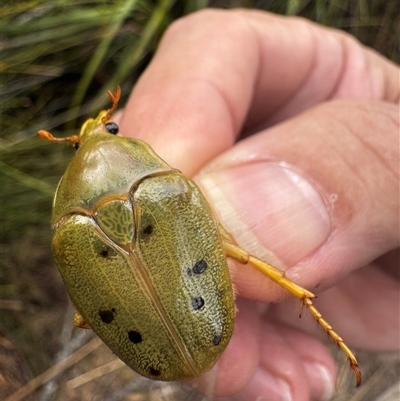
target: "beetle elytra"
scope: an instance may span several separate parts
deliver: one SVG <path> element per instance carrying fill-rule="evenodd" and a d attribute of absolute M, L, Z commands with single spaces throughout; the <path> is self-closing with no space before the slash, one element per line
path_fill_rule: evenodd
<path fill-rule="evenodd" d="M 182 380 L 199 376 L 214 365 L 228 344 L 233 331 L 235 314 L 234 298 L 226 258 L 231 258 L 242 263 L 251 265 L 295 296 L 345 353 L 356 376 L 358 386 L 361 382 L 361 376 L 355 356 L 342 339 L 322 317 L 311 301 L 315 295 L 286 278 L 284 272 L 242 250 L 215 219 L 209 205 L 195 183 L 167 164 L 143 141 L 117 136 L 118 127 L 110 118 L 117 106 L 121 93 L 119 88 L 110 95 L 112 107 L 84 123 L 79 135 L 57 139 L 44 129 L 38 132 L 39 136 L 50 141 L 71 142 L 77 151 L 59 184 L 53 202 L 52 222 L 54 233 L 52 244 L 55 259 L 77 313 L 74 322 L 81 327 L 92 328 L 111 350 L 131 368 L 144 376 L 158 380 Z"/>

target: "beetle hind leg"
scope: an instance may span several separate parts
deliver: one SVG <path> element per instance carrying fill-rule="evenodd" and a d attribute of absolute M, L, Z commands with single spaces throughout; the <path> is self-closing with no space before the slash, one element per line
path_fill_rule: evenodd
<path fill-rule="evenodd" d="M 323 318 L 321 314 L 312 302 L 312 298 L 316 297 L 313 293 L 296 284 L 286 277 L 283 271 L 249 254 L 238 246 L 233 243 L 227 235 L 224 229 L 221 233 L 223 246 L 226 256 L 230 257 L 244 264 L 249 264 L 288 291 L 293 295 L 300 300 L 300 318 L 303 306 L 306 306 L 314 318 L 324 329 L 327 333 L 336 343 L 342 350 L 348 358 L 351 368 L 355 374 L 358 387 L 361 383 L 361 373 L 359 369 L 357 360 L 353 353 L 340 336 L 335 332 L 330 324 Z"/>

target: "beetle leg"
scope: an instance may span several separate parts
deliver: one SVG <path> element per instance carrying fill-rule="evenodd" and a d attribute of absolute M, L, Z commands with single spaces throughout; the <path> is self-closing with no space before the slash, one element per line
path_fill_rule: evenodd
<path fill-rule="evenodd" d="M 316 297 L 313 293 L 296 284 L 286 277 L 284 272 L 273 266 L 249 254 L 241 248 L 233 243 L 224 229 L 220 227 L 220 233 L 222 238 L 222 242 L 226 255 L 244 264 L 249 264 L 288 291 L 300 300 L 300 318 L 303 306 L 306 306 L 314 318 L 343 351 L 349 360 L 351 369 L 355 372 L 357 386 L 361 385 L 361 374 L 356 357 L 340 336 L 335 332 L 330 324 L 323 318 L 321 314 L 313 304 L 312 299 Z"/>
<path fill-rule="evenodd" d="M 82 316 L 82 315 L 79 314 L 79 312 L 75 312 L 73 320 L 73 323 L 76 327 L 84 329 L 90 329 L 91 327 L 89 325 Z"/>

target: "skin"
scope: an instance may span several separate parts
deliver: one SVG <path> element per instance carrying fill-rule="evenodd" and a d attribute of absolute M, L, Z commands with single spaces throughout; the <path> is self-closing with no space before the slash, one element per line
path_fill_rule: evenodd
<path fill-rule="evenodd" d="M 198 182 L 222 224 L 247 251 L 278 264 L 290 279 L 318 294 L 315 304 L 349 346 L 378 351 L 399 350 L 399 276 L 398 272 L 399 222 L 399 67 L 344 33 L 319 26 L 300 18 L 288 18 L 257 11 L 227 11 L 207 10 L 193 14 L 172 24 L 164 36 L 153 60 L 138 82 L 120 119 L 120 133 L 146 141 L 170 164 Z M 300 401 L 328 399 L 334 390 L 337 370 L 326 346 L 326 334 L 308 315 L 298 320 L 298 305 L 277 286 L 250 267 L 232 264 L 231 274 L 238 297 L 238 311 L 234 335 L 215 372 L 214 394 L 226 400 L 287 400 Z M 197 382 L 204 387 L 207 380 Z"/>

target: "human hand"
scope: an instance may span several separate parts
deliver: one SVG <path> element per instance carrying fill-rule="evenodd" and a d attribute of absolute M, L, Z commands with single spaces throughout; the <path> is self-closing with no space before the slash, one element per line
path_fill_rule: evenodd
<path fill-rule="evenodd" d="M 152 62 L 139 81 L 122 115 L 120 133 L 145 140 L 171 165 L 198 182 L 215 211 L 220 222 L 243 248 L 261 258 L 281 260 L 286 267 L 286 276 L 298 284 L 319 294 L 315 305 L 350 346 L 375 350 L 397 350 L 399 337 L 397 249 L 399 245 L 398 162 L 399 71 L 396 66 L 342 32 L 321 27 L 302 19 L 281 17 L 258 11 L 214 11 L 196 13 L 175 23 L 168 29 Z M 275 302 L 283 299 L 283 290 L 249 266 L 237 265 L 232 271 L 235 288 L 240 296 L 235 331 L 229 346 L 219 361 L 215 379 L 215 394 L 234 400 L 293 400 L 328 399 L 334 389 L 335 367 L 329 352 L 322 343 L 327 336 L 311 317 L 298 319 L 298 306 L 290 302 L 258 308 L 253 302 Z"/>

